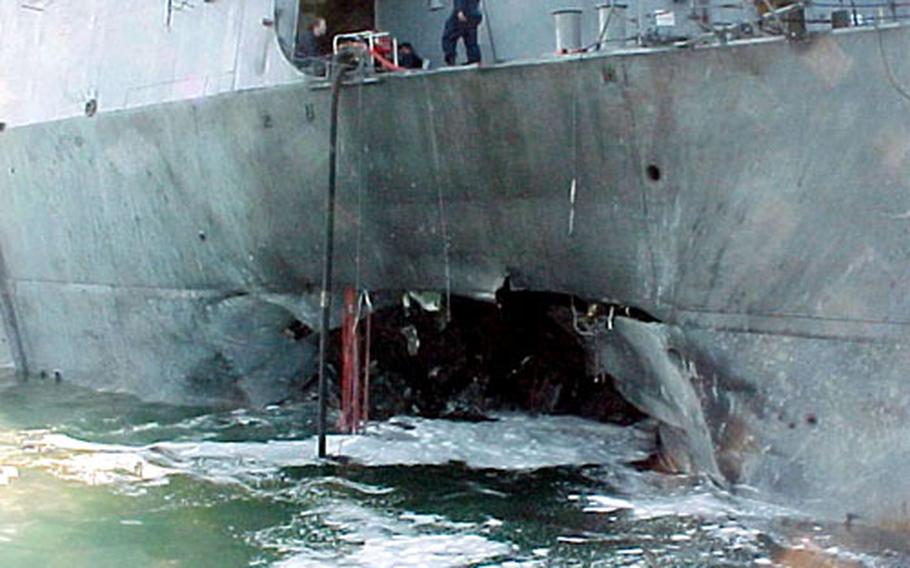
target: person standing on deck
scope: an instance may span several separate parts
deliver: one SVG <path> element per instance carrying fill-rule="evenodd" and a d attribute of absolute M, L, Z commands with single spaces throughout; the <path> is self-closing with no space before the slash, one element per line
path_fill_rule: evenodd
<path fill-rule="evenodd" d="M 442 44 L 446 65 L 455 65 L 458 39 L 462 38 L 464 42 L 468 64 L 481 62 L 481 54 L 477 39 L 477 29 L 482 20 L 482 14 L 480 8 L 480 0 L 454 0 L 453 12 L 446 22 L 442 40 Z"/>

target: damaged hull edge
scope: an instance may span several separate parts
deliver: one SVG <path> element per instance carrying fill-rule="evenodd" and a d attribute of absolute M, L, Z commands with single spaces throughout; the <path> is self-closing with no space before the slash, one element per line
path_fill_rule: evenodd
<path fill-rule="evenodd" d="M 430 289 L 491 296 L 505 279 L 523 289 L 562 292 L 641 308 L 661 321 L 653 324 L 617 317 L 613 329 L 588 339 L 604 370 L 617 377 L 626 398 L 663 422 L 665 443 L 683 460 L 722 483 L 745 486 L 837 518 L 852 513 L 875 519 L 899 516 L 910 493 L 910 382 L 906 378 L 910 314 L 906 244 L 910 114 L 894 82 L 910 86 L 910 31 L 894 28 L 712 49 L 658 52 L 386 78 L 376 84 L 348 86 L 342 94 L 336 281 L 375 290 Z M 318 322 L 322 207 L 328 163 L 329 93 L 295 84 L 12 128 L 0 134 L 0 303 L 10 356 L 20 368 L 88 386 L 130 392 L 152 401 L 259 404 L 275 399 L 313 363 L 314 348 L 306 341 L 289 341 L 285 330 L 292 321 Z"/>

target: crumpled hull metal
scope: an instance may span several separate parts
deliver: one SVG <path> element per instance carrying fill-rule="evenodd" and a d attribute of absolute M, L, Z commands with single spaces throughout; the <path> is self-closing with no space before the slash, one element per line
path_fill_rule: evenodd
<path fill-rule="evenodd" d="M 617 377 L 619 388 L 635 406 L 661 420 L 661 439 L 668 457 L 685 470 L 707 474 L 716 481 L 744 493 L 771 496 L 793 506 L 833 519 L 860 518 L 865 522 L 904 518 L 907 508 L 910 424 L 906 419 L 910 401 L 910 387 L 906 375 L 910 344 L 906 341 L 862 342 L 826 338 L 798 337 L 687 328 L 618 318 L 612 331 L 601 334 L 590 343 L 603 369 Z"/>

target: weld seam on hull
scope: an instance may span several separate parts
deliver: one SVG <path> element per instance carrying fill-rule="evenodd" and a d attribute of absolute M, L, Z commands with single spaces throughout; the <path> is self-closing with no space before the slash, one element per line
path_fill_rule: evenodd
<path fill-rule="evenodd" d="M 210 298 L 233 294 L 253 295 L 258 294 L 304 294 L 314 292 L 310 290 L 267 288 L 246 286 L 200 287 L 188 287 L 97 283 L 35 278 L 26 279 L 16 278 L 11 278 L 7 281 L 28 285 L 51 286 L 59 286 L 65 288 L 75 288 L 98 292 L 119 291 L 152 292 L 158 293 L 162 296 Z M 0 266 L 0 279 L 4 273 Z"/>
<path fill-rule="evenodd" d="M 738 313 L 693 309 L 676 309 L 671 323 L 697 329 L 705 329 L 762 335 L 775 335 L 789 337 L 817 339 L 844 340 L 862 343 L 886 340 L 903 340 L 910 337 L 910 322 L 902 321 L 888 321 L 872 319 L 826 317 L 801 314 L 768 314 Z M 820 324 L 827 329 L 819 329 Z"/>

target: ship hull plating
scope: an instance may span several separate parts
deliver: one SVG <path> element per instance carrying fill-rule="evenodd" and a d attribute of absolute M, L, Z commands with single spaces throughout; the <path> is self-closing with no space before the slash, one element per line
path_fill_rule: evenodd
<path fill-rule="evenodd" d="M 375 289 L 442 289 L 467 295 L 492 294 L 507 277 L 514 287 L 561 292 L 644 309 L 662 324 L 623 323 L 592 347 L 633 365 L 607 367 L 622 378 L 627 397 L 680 432 L 693 464 L 722 482 L 745 483 L 773 495 L 799 498 L 824 513 L 894 513 L 901 504 L 885 491 L 907 464 L 910 385 L 904 376 L 910 306 L 906 297 L 910 157 L 908 101 L 910 33 L 901 28 L 822 35 L 798 44 L 777 40 L 707 49 L 622 54 L 395 77 L 343 89 L 336 281 Z M 328 163 L 328 91 L 289 85 L 10 129 L 0 135 L 0 249 L 3 260 L 4 322 L 13 357 L 22 370 L 171 402 L 266 403 L 301 374 L 313 348 L 283 332 L 296 319 L 313 325 L 322 257 L 321 214 Z"/>

